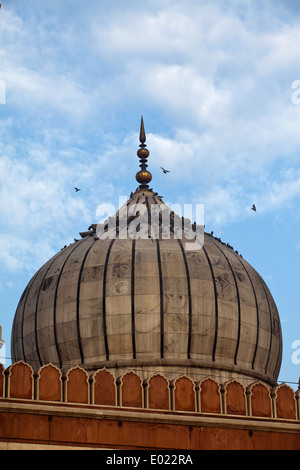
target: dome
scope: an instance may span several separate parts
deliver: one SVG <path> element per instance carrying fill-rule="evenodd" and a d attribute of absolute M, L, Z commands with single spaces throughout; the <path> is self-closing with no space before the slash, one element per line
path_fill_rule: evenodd
<path fill-rule="evenodd" d="M 280 321 L 276 306 L 268 287 L 255 269 L 227 244 L 205 232 L 202 249 L 187 248 L 188 239 L 175 237 L 172 228 L 173 213 L 156 193 L 145 184 L 150 179 L 147 173 L 146 179 L 123 207 L 134 215 L 127 218 L 127 224 L 137 218 L 136 207 L 144 207 L 149 222 L 153 207 L 171 214 L 171 235 L 166 239 L 161 229 L 157 238 L 151 237 L 150 230 L 146 237 L 122 237 L 120 229 L 121 212 L 116 213 L 116 236 L 108 238 L 107 225 L 101 237 L 95 224 L 86 232 L 81 233 L 81 239 L 60 251 L 35 274 L 24 291 L 16 311 L 12 333 L 12 356 L 15 361 L 22 359 L 36 368 L 50 362 L 65 370 L 77 364 L 90 371 L 104 367 L 121 372 L 129 369 L 147 373 L 156 371 L 170 378 L 173 374 L 183 373 L 200 380 L 207 375 L 224 379 L 259 380 L 272 384 L 276 382 L 281 364 L 282 344 Z"/>

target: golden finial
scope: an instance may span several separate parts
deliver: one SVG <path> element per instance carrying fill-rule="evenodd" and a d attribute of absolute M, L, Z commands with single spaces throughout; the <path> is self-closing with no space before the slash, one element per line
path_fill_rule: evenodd
<path fill-rule="evenodd" d="M 140 189 L 148 189 L 149 187 L 147 183 L 148 183 L 152 180 L 152 176 L 150 172 L 146 169 L 148 165 L 147 164 L 147 159 L 149 156 L 149 152 L 145 144 L 146 140 L 146 136 L 144 127 L 143 116 L 141 118 L 140 134 L 139 139 L 141 143 L 140 145 L 140 149 L 138 150 L 137 154 L 140 159 L 140 166 L 141 170 L 136 174 L 136 179 L 140 184 Z"/>
<path fill-rule="evenodd" d="M 140 133 L 139 139 L 141 143 L 141 144 L 145 144 L 146 138 L 145 129 L 144 127 L 143 116 L 141 116 L 141 120 Z"/>

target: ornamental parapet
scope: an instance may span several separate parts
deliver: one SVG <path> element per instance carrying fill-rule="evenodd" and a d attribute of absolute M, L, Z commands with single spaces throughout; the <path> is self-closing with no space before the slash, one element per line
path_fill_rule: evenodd
<path fill-rule="evenodd" d="M 47 402 L 53 404 L 78 404 L 90 406 L 115 407 L 126 409 L 160 410 L 176 412 L 183 412 L 219 415 L 254 417 L 300 421 L 300 392 L 294 390 L 288 385 L 284 383 L 272 388 L 259 381 L 254 382 L 246 387 L 235 378 L 225 383 L 219 383 L 211 377 L 206 377 L 199 383 L 184 375 L 176 377 L 172 380 L 168 379 L 158 372 L 144 379 L 136 372 L 129 370 L 120 377 L 116 377 L 108 370 L 104 368 L 92 373 L 88 372 L 79 366 L 75 366 L 64 373 L 54 365 L 48 364 L 35 371 L 29 364 L 20 361 L 13 364 L 6 369 L 0 364 L 0 401 L 18 400 L 40 402 Z"/>

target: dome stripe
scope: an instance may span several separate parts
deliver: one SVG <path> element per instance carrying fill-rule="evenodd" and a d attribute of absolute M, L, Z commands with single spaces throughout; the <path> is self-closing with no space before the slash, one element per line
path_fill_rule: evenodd
<path fill-rule="evenodd" d="M 81 360 L 81 364 L 84 364 L 84 357 L 82 345 L 81 341 L 80 326 L 80 296 L 81 280 L 84 267 L 86 260 L 91 249 L 95 243 L 95 237 L 93 241 L 93 242 L 89 248 L 87 250 L 84 256 L 81 266 L 78 279 L 77 291 L 76 310 L 76 319 L 77 329 L 78 343 Z"/>
<path fill-rule="evenodd" d="M 145 199 L 148 215 L 148 237 L 151 236 L 151 212 L 149 204 L 148 198 L 146 195 Z"/>
<path fill-rule="evenodd" d="M 140 197 L 138 197 L 136 202 L 135 207 L 132 213 L 134 215 L 136 215 L 137 209 L 138 203 L 139 205 Z"/>
<path fill-rule="evenodd" d="M 41 269 L 34 275 L 34 276 L 31 281 L 26 293 L 26 297 L 25 297 L 22 311 L 21 330 L 21 337 L 22 355 L 25 362 L 26 362 L 26 358 L 24 344 L 24 324 L 25 312 L 27 301 L 28 296 L 30 292 L 31 288 Z M 15 360 L 17 359 L 15 356 L 16 356 L 16 352 L 15 350 L 14 354 Z"/>
<path fill-rule="evenodd" d="M 131 317 L 132 339 L 132 343 L 133 359 L 136 359 L 136 352 L 135 331 L 135 255 L 136 241 L 137 240 L 133 239 L 132 244 L 132 249 L 131 270 Z"/>
<path fill-rule="evenodd" d="M 277 355 L 278 353 L 276 364 L 274 371 L 274 375 L 275 381 L 279 374 L 281 365 L 282 357 L 283 344 L 282 339 L 282 330 L 281 326 L 280 319 L 277 307 L 271 294 L 270 292 L 270 294 L 274 304 L 275 312 L 277 313 L 277 317 L 279 328 L 279 349 Z"/>
<path fill-rule="evenodd" d="M 160 247 L 159 240 L 158 238 L 156 239 L 157 257 L 159 276 L 160 298 L 160 357 L 164 359 L 164 318 L 163 297 L 163 284 L 162 269 L 161 264 Z"/>
<path fill-rule="evenodd" d="M 211 240 L 215 246 L 219 249 L 224 256 L 227 262 L 233 276 L 234 281 L 236 289 L 238 305 L 238 326 L 237 339 L 237 343 L 234 358 L 234 363 L 236 366 L 237 362 L 237 357 L 239 349 L 240 343 L 241 323 L 241 308 L 239 291 L 236 277 L 235 273 L 227 256 L 221 247 L 216 244 L 213 240 Z"/>
<path fill-rule="evenodd" d="M 187 354 L 187 358 L 190 359 L 191 344 L 192 334 L 192 307 L 191 290 L 191 286 L 189 269 L 185 252 L 182 243 L 180 239 L 178 239 L 178 241 L 182 254 L 185 267 L 187 281 L 188 299 L 188 313 L 189 318 L 188 331 L 188 341 Z"/>
<path fill-rule="evenodd" d="M 102 303 L 103 325 L 104 340 L 106 356 L 106 359 L 108 362 L 109 358 L 109 350 L 107 334 L 106 315 L 106 291 L 107 271 L 109 258 L 112 247 L 115 241 L 113 238 L 108 249 L 105 262 L 103 277 L 103 290 Z"/>
<path fill-rule="evenodd" d="M 218 332 L 218 297 L 214 273 L 211 261 L 204 246 L 202 248 L 207 260 L 209 265 L 213 283 L 214 291 L 215 311 L 215 330 L 213 348 L 212 355 L 212 359 L 214 363 L 215 361 L 215 355 L 217 342 Z"/>
<path fill-rule="evenodd" d="M 275 381 L 276 379 L 279 374 L 281 365 L 282 357 L 282 334 L 281 325 L 279 320 L 278 318 L 279 324 L 280 334 L 279 338 L 280 338 L 279 344 L 279 348 L 278 355 L 275 368 L 274 371 L 274 377 Z M 275 304 L 276 309 L 277 311 L 277 308 Z"/>
<path fill-rule="evenodd" d="M 56 313 L 57 301 L 57 297 L 60 280 L 65 266 L 68 260 L 75 250 L 81 246 L 81 245 L 85 240 L 83 239 L 76 245 L 74 249 L 69 253 L 64 262 L 60 271 L 57 282 L 55 290 L 54 301 L 53 322 L 54 334 L 55 345 L 58 358 L 60 366 L 60 368 L 62 367 L 62 363 L 60 350 L 60 346 L 58 342 L 57 335 Z"/>
<path fill-rule="evenodd" d="M 240 257 L 241 256 L 235 255 L 238 260 L 239 260 L 245 271 L 248 277 L 251 284 L 255 300 L 256 307 L 257 321 L 257 330 L 256 341 L 253 358 L 252 363 L 252 369 L 254 369 L 254 366 L 258 348 L 259 336 L 260 321 L 259 320 L 259 311 L 257 298 L 256 293 L 252 280 L 248 271 L 245 265 L 242 261 Z"/>
<path fill-rule="evenodd" d="M 36 301 L 35 314 L 35 336 L 36 350 L 40 364 L 41 367 L 43 364 L 40 354 L 38 338 L 38 308 L 39 300 L 42 288 L 47 275 L 53 264 L 62 254 L 62 251 L 56 255 L 52 260 L 47 269 L 41 281 Z"/>
<path fill-rule="evenodd" d="M 16 313 L 13 321 L 11 337 L 11 351 L 12 361 L 13 363 L 16 362 L 16 340 L 13 338 L 16 337 L 15 331 L 16 327 L 16 325 L 17 313 Z"/>
<path fill-rule="evenodd" d="M 256 273 L 261 284 L 267 300 L 270 317 L 270 342 L 268 355 L 265 368 L 265 372 L 267 375 L 267 369 L 269 364 L 271 351 L 272 346 L 273 332 L 272 313 L 269 299 L 268 294 L 265 288 L 264 284 L 260 275 L 256 272 Z"/>
<path fill-rule="evenodd" d="M 160 249 L 159 238 L 157 238 L 156 241 L 157 257 L 158 267 L 159 277 L 160 299 L 160 359 L 164 358 L 164 312 L 163 291 L 163 282 L 162 269 L 161 262 Z M 153 196 L 154 204 L 159 205 L 158 201 Z"/>

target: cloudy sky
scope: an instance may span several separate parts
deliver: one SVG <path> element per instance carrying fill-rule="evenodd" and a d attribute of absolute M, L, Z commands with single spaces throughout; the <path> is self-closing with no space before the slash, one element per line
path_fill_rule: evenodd
<path fill-rule="evenodd" d="M 165 0 L 91 0 L 84 2 L 77 0 L 3 0 L 0 12 L 0 318 L 6 343 L 6 365 L 9 364 L 11 324 L 18 301 L 30 278 L 42 264 L 97 220 L 96 213 L 99 203 L 112 203 L 117 207 L 119 195 L 128 196 L 136 187 L 135 174 L 138 169 L 137 151 L 140 116 L 144 116 L 154 190 L 163 195 L 167 203 L 205 204 L 205 228 L 233 245 L 264 277 L 275 299 L 281 316 L 284 339 L 284 355 L 280 380 L 297 381 L 300 374 L 300 365 L 291 360 L 298 357 L 292 343 L 300 339 L 300 132 L 300 47 L 299 34 L 300 6 L 298 0 L 255 0 L 251 1 Z M 160 165 L 171 170 L 167 176 L 162 173 Z M 250 208 L 254 202 L 258 208 L 255 214 Z M 82 189 L 75 194 L 74 186 Z"/>

